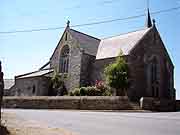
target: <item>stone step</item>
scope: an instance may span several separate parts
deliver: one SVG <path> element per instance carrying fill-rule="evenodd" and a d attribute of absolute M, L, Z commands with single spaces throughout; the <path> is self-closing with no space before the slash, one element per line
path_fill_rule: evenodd
<path fill-rule="evenodd" d="M 141 110 L 139 103 L 134 102 L 130 102 L 130 104 L 132 108 L 132 109 L 137 110 Z"/>

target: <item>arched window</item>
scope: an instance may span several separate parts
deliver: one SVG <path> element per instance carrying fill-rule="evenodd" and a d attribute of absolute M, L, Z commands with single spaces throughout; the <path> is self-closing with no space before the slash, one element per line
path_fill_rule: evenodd
<path fill-rule="evenodd" d="M 158 62 L 156 58 L 154 58 L 151 63 L 150 66 L 151 64 L 151 84 L 152 96 L 155 97 L 159 97 L 159 66 Z"/>
<path fill-rule="evenodd" d="M 70 46 L 66 45 L 62 48 L 60 56 L 60 62 L 59 69 L 60 73 L 68 73 L 69 61 L 69 50 L 70 52 L 69 47 Z"/>

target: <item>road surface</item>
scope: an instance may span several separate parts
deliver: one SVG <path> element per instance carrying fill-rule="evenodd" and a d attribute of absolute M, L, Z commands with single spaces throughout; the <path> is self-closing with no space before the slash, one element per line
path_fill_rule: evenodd
<path fill-rule="evenodd" d="M 6 109 L 2 111 L 5 113 L 10 113 L 16 115 L 17 119 L 19 118 L 25 121 L 35 121 L 43 125 L 47 125 L 52 128 L 61 128 L 71 132 L 77 135 L 180 135 L 180 112 L 164 113 L 148 113 L 114 112 L 101 112 L 81 111 L 59 110 L 33 110 L 13 109 Z"/>

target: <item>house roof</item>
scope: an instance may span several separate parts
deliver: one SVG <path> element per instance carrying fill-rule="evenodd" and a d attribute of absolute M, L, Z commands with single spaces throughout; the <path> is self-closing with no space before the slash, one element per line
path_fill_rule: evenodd
<path fill-rule="evenodd" d="M 72 36 L 76 39 L 77 39 L 80 44 L 80 48 L 82 48 L 85 52 L 86 53 L 91 55 L 96 56 L 98 47 L 100 42 L 100 39 L 94 37 L 80 32 L 73 29 L 70 29 L 70 32 Z"/>
<path fill-rule="evenodd" d="M 123 55 L 128 55 L 130 52 L 135 46 L 144 36 L 149 30 L 151 28 L 147 28 L 145 29 L 144 29 L 128 33 L 117 36 L 112 37 L 108 38 L 102 39 L 98 48 L 97 55 L 96 54 L 96 59 L 101 59 L 117 57 L 119 54 L 121 49 Z"/>
<path fill-rule="evenodd" d="M 41 67 L 40 66 L 39 70 L 49 69 L 50 67 L 50 61 L 49 61 Z"/>
<path fill-rule="evenodd" d="M 35 77 L 43 76 L 53 72 L 53 69 L 44 69 L 46 70 L 41 70 L 29 73 L 22 75 L 16 76 L 16 79 L 20 79 L 24 78 Z"/>
<path fill-rule="evenodd" d="M 14 79 L 4 79 L 4 89 L 10 89 L 14 84 Z"/>

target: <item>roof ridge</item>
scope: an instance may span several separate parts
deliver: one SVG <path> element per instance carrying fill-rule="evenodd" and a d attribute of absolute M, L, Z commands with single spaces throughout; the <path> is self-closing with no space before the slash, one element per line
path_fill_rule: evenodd
<path fill-rule="evenodd" d="M 50 71 L 48 73 L 44 73 L 41 75 L 35 75 L 38 76 L 42 76 L 47 74 L 54 71 L 52 70 L 54 69 L 45 69 L 43 70 L 39 70 L 29 73 L 18 76 L 16 76 L 17 79 L 21 78 L 25 78 L 23 77 L 27 78 L 27 75 L 29 78 L 28 74 L 29 75 L 40 72 L 48 70 Z"/>
<path fill-rule="evenodd" d="M 38 70 L 36 71 L 34 71 L 26 73 L 19 75 L 15 76 L 15 78 L 17 78 L 28 75 L 34 73 L 38 72 Z"/>
<path fill-rule="evenodd" d="M 79 33 L 89 37 L 93 38 L 97 40 L 102 40 L 98 38 L 87 34 L 73 29 L 69 29 Z"/>
<path fill-rule="evenodd" d="M 127 34 L 136 32 L 149 29 L 151 28 L 144 28 L 136 30 L 123 33 L 116 35 L 108 37 L 102 38 L 101 40 L 109 39 L 115 37 L 121 36 L 122 35 L 126 35 Z"/>

